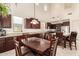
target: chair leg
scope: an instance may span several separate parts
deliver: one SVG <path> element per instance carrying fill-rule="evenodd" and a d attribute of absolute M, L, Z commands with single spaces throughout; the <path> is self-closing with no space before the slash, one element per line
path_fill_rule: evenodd
<path fill-rule="evenodd" d="M 72 50 L 72 42 L 69 42 L 70 50 Z"/>
<path fill-rule="evenodd" d="M 64 39 L 64 48 L 66 48 L 66 39 Z"/>
<path fill-rule="evenodd" d="M 75 48 L 77 51 L 76 40 L 75 42 Z"/>

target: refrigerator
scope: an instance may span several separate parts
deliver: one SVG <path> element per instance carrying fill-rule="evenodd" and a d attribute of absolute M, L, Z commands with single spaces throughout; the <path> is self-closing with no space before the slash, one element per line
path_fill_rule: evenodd
<path fill-rule="evenodd" d="M 61 32 L 63 32 L 65 34 L 69 34 L 70 30 L 70 27 L 68 26 L 62 26 L 61 28 Z"/>

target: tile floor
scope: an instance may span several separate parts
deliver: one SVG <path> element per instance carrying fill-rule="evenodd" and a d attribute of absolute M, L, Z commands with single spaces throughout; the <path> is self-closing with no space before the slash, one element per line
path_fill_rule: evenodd
<path fill-rule="evenodd" d="M 76 51 L 74 46 L 72 50 L 70 50 L 70 49 L 67 45 L 67 48 L 63 48 L 62 46 L 58 46 L 57 48 L 57 52 L 56 56 L 79 56 L 79 41 L 77 41 L 77 49 Z M 0 56 L 15 56 L 15 50 L 13 48 L 13 50 L 2 53 L 0 53 Z M 34 56 L 32 55 L 34 54 L 30 53 L 26 56 Z"/>

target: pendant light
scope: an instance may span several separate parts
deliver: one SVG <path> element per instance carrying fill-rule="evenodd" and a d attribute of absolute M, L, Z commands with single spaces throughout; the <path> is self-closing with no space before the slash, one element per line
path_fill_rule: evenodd
<path fill-rule="evenodd" d="M 44 11 L 47 11 L 47 5 L 45 3 L 44 7 Z"/>
<path fill-rule="evenodd" d="M 35 17 L 35 2 L 34 5 L 34 18 L 31 22 L 31 24 L 38 24 L 39 23 L 37 19 Z"/>

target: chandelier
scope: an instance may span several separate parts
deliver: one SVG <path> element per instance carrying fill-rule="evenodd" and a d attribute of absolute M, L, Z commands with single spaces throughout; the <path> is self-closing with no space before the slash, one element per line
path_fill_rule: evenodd
<path fill-rule="evenodd" d="M 31 24 L 38 24 L 39 23 L 37 19 L 35 17 L 35 2 L 34 4 L 34 17 L 32 21 L 31 20 Z"/>

